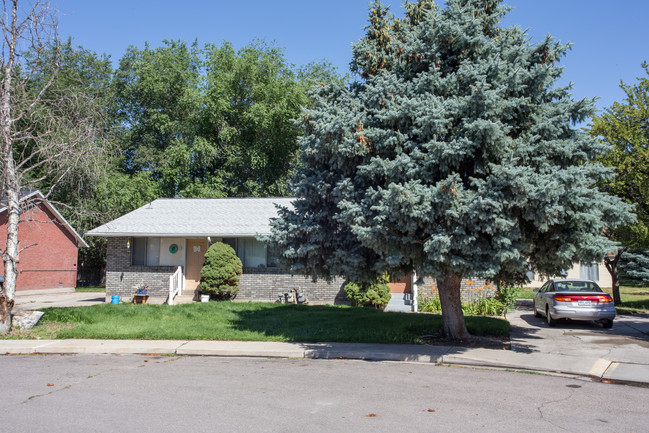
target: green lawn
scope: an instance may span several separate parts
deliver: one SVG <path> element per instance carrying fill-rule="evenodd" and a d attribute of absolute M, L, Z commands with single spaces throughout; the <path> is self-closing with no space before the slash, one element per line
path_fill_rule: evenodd
<path fill-rule="evenodd" d="M 620 286 L 620 293 L 622 302 L 622 306 L 615 307 L 618 314 L 633 314 L 649 312 L 649 287 L 642 287 Z M 611 293 L 611 289 L 605 288 L 603 289 L 609 293 Z"/>
<path fill-rule="evenodd" d="M 442 316 L 435 314 L 387 313 L 378 310 L 340 306 L 314 306 L 259 303 L 209 302 L 173 306 L 161 305 L 104 304 L 85 307 L 44 309 L 45 315 L 36 327 L 29 331 L 13 332 L 9 338 L 39 338 L 156 339 L 208 340 L 275 341 L 288 342 L 355 342 L 378 343 L 422 343 L 421 336 L 434 334 L 442 329 Z M 466 318 L 468 330 L 474 335 L 508 336 L 510 327 L 506 319 L 470 316 Z"/>
<path fill-rule="evenodd" d="M 621 286 L 620 291 L 623 306 L 616 307 L 617 314 L 633 314 L 649 312 L 649 287 L 643 287 Z M 534 297 L 534 293 L 532 289 L 521 289 L 518 294 L 518 299 L 531 299 Z M 611 293 L 611 288 L 603 288 L 604 291 Z"/>
<path fill-rule="evenodd" d="M 83 287 L 77 287 L 75 288 L 75 292 L 105 292 L 105 286 L 87 286 Z"/>

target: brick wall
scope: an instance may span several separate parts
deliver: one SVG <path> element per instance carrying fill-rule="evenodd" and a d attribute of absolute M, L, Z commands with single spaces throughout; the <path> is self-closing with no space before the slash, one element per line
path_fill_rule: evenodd
<path fill-rule="evenodd" d="M 336 278 L 330 283 L 325 280 L 320 280 L 313 282 L 311 278 L 302 276 L 293 276 L 283 273 L 276 269 L 244 268 L 243 274 L 240 278 L 240 290 L 236 297 L 236 301 L 268 301 L 275 302 L 278 298 L 278 294 L 286 291 L 290 288 L 303 289 L 310 304 L 348 304 L 343 288 L 344 280 L 340 278 Z"/>
<path fill-rule="evenodd" d="M 277 300 L 279 294 L 290 288 L 297 288 L 303 290 L 310 304 L 348 304 L 343 288 L 345 280 L 337 277 L 331 283 L 324 280 L 313 282 L 311 278 L 283 273 L 279 269 L 261 268 L 244 268 L 240 281 L 240 288 L 235 301 L 252 301 L 273 302 Z M 131 266 L 131 249 L 127 248 L 127 238 L 108 238 L 107 274 L 106 279 L 106 295 L 109 300 L 111 296 L 119 295 L 126 299 L 130 298 L 134 292 L 133 286 L 142 283 L 148 284 L 150 297 L 163 301 L 167 299 L 169 278 L 176 270 L 177 266 Z M 495 295 L 495 285 L 480 279 L 463 279 L 461 285 L 462 302 L 468 302 L 483 297 L 489 297 Z M 425 277 L 422 284 L 418 285 L 418 295 L 425 298 L 433 298 L 438 296 L 435 278 Z"/>
<path fill-rule="evenodd" d="M 343 279 L 335 279 L 330 283 L 324 280 L 314 282 L 309 278 L 281 273 L 278 269 L 245 268 L 240 279 L 240 290 L 236 297 L 236 301 L 276 301 L 278 293 L 283 292 L 290 288 L 298 288 L 303 290 L 311 304 L 348 304 L 343 289 Z M 124 237 L 108 238 L 106 281 L 106 291 L 107 301 L 112 296 L 118 295 L 125 299 L 130 299 L 134 292 L 133 285 L 144 283 L 149 285 L 148 293 L 150 297 L 162 301 L 166 300 L 168 296 L 169 277 L 177 270 L 177 266 L 131 266 L 131 260 L 132 248 L 127 248 L 128 238 Z"/>
<path fill-rule="evenodd" d="M 462 302 L 470 302 L 482 297 L 493 297 L 495 294 L 496 288 L 495 284 L 486 281 L 482 279 L 463 279 L 461 283 L 461 294 Z M 418 285 L 418 293 L 420 297 L 429 298 L 438 298 L 438 292 L 437 285 L 435 279 L 431 277 L 423 277 L 423 284 Z"/>
<path fill-rule="evenodd" d="M 18 258 L 18 275 L 16 283 L 16 291 L 27 290 L 59 289 L 63 288 L 72 289 L 76 287 L 78 249 L 76 240 L 63 224 L 62 225 L 43 203 L 24 211 L 21 215 L 19 226 L 19 248 L 28 247 L 20 252 Z M 0 216 L 0 249 L 4 250 L 6 245 L 7 227 L 7 212 L 3 212 Z M 4 267 L 0 260 L 0 272 L 4 276 Z"/>
<path fill-rule="evenodd" d="M 169 278 L 176 270 L 178 266 L 131 266 L 131 256 L 132 248 L 127 248 L 127 244 L 128 238 L 124 237 L 117 238 L 108 238 L 107 253 L 106 282 L 106 296 L 108 300 L 112 296 L 118 295 L 126 299 L 130 299 L 136 290 L 133 287 L 137 284 L 149 284 L 148 293 L 151 298 L 167 299 L 169 290 Z"/>

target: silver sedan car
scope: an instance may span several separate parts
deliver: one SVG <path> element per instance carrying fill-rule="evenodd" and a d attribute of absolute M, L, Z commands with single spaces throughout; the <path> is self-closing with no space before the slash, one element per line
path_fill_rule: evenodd
<path fill-rule="evenodd" d="M 591 320 L 601 323 L 604 328 L 611 328 L 616 314 L 611 296 L 603 291 L 595 282 L 587 280 L 567 279 L 554 279 L 546 282 L 537 292 L 534 297 L 534 313 L 537 318 L 545 316 L 548 326 L 555 326 L 558 319 Z"/>

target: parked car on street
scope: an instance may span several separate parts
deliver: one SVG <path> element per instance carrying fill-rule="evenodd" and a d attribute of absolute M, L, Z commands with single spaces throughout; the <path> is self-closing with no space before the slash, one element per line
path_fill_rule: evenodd
<path fill-rule="evenodd" d="M 616 314 L 612 297 L 601 289 L 595 282 L 588 280 L 566 279 L 553 279 L 546 282 L 536 293 L 533 300 L 535 317 L 545 317 L 548 325 L 554 327 L 559 319 L 583 320 L 591 320 L 601 323 L 604 328 L 611 328 Z"/>

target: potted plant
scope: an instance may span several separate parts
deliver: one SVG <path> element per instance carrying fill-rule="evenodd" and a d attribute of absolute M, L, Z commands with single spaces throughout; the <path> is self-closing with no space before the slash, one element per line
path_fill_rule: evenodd
<path fill-rule="evenodd" d="M 146 304 L 146 302 L 148 298 L 147 290 L 148 288 L 148 284 L 140 283 L 141 284 L 137 284 L 133 287 L 135 288 L 135 293 L 133 297 L 133 303 L 138 304 Z"/>
<path fill-rule="evenodd" d="M 147 294 L 148 284 L 141 283 L 134 286 L 137 295 L 145 295 Z"/>

